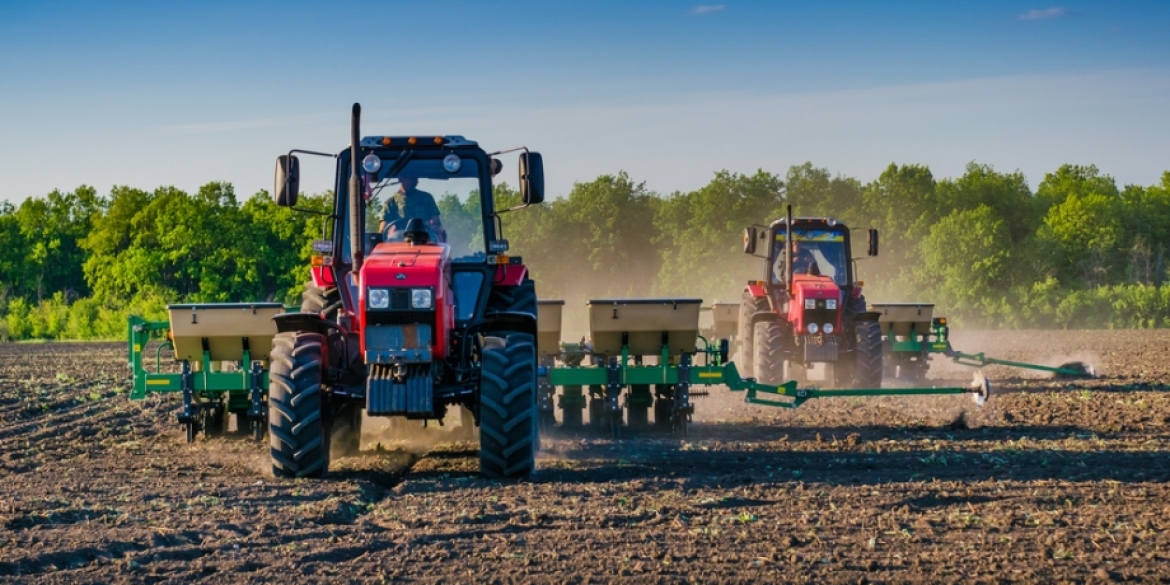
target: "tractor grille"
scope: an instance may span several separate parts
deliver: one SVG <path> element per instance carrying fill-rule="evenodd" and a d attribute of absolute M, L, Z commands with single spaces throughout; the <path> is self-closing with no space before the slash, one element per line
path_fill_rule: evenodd
<path fill-rule="evenodd" d="M 411 310 L 411 290 L 406 288 L 395 288 L 390 290 L 390 310 Z"/>
<path fill-rule="evenodd" d="M 805 334 L 803 339 L 804 359 L 805 362 L 834 362 L 838 361 L 839 348 L 837 335 L 827 336 L 822 334 L 814 335 Z"/>
<path fill-rule="evenodd" d="M 366 321 L 368 325 L 399 325 L 422 324 L 429 325 L 432 331 L 436 330 L 436 315 L 434 310 L 398 310 L 396 311 L 367 311 Z M 409 294 L 406 302 L 409 304 Z M 392 304 L 394 298 L 392 294 Z"/>

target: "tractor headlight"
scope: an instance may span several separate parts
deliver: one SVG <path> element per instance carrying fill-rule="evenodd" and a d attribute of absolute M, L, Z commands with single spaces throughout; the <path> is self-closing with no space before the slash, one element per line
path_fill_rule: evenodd
<path fill-rule="evenodd" d="M 390 295 L 388 289 L 376 289 L 372 288 L 368 290 L 367 300 L 369 308 L 376 309 L 385 309 L 389 307 L 390 301 Z"/>
<path fill-rule="evenodd" d="M 814 323 L 810 323 L 807 325 L 807 329 L 810 334 L 817 334 L 819 330 L 818 324 Z"/>
<path fill-rule="evenodd" d="M 830 323 L 827 323 L 823 325 L 823 330 L 825 334 L 832 334 L 834 330 L 834 326 Z"/>
<path fill-rule="evenodd" d="M 805 299 L 804 304 L 804 308 L 807 309 L 815 309 L 816 307 L 816 300 L 814 299 Z"/>
<path fill-rule="evenodd" d="M 433 292 L 429 289 L 411 289 L 411 300 L 412 308 L 417 309 L 428 309 L 432 307 L 433 299 Z"/>
<path fill-rule="evenodd" d="M 382 160 L 376 154 L 368 154 L 362 161 L 362 167 L 368 174 L 375 174 L 382 168 Z"/>
<path fill-rule="evenodd" d="M 460 157 L 454 154 L 448 154 L 443 160 L 443 167 L 445 171 L 452 174 L 460 171 L 462 164 Z"/>
<path fill-rule="evenodd" d="M 826 309 L 833 310 L 837 309 L 838 303 L 837 299 L 827 299 L 826 302 Z M 825 332 L 830 332 L 829 330 Z"/>

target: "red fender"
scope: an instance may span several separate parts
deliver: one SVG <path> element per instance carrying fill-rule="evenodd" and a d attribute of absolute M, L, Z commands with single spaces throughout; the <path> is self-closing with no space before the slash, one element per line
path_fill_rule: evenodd
<path fill-rule="evenodd" d="M 318 267 L 312 267 L 310 273 L 311 277 L 311 281 L 314 286 L 322 288 L 335 286 L 333 271 L 329 267 L 322 266 Z"/>
<path fill-rule="evenodd" d="M 519 264 L 500 264 L 496 266 L 495 275 L 492 284 L 495 286 L 517 286 L 523 283 L 527 275 L 527 269 L 525 265 Z"/>
<path fill-rule="evenodd" d="M 764 286 L 757 282 L 753 282 L 746 285 L 745 291 L 754 298 L 767 297 L 767 292 Z"/>

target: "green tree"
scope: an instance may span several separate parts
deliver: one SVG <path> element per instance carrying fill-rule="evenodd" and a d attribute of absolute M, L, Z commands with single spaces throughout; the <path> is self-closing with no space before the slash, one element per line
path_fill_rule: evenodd
<path fill-rule="evenodd" d="M 795 213 L 800 216 L 833 217 L 843 221 L 848 225 L 868 226 L 870 222 L 866 221 L 863 208 L 862 188 L 860 182 L 853 178 L 840 175 L 832 176 L 827 169 L 814 167 L 810 161 L 802 165 L 790 167 L 785 180 L 785 197 L 787 202 L 793 205 Z"/>
<path fill-rule="evenodd" d="M 1050 208 L 1063 202 L 1073 194 L 1083 197 L 1093 194 L 1098 194 L 1113 198 L 1120 194 L 1113 178 L 1107 175 L 1102 175 L 1095 165 L 1086 166 L 1066 164 L 1053 173 L 1048 173 L 1038 187 L 1036 196 L 1040 203 L 1041 211 L 1045 212 Z"/>
<path fill-rule="evenodd" d="M 1118 245 L 1125 236 L 1119 202 L 1115 197 L 1094 192 L 1084 195 L 1073 192 L 1061 202 L 1050 208 L 1038 233 L 1042 249 L 1050 250 L 1056 255 L 1058 275 L 1062 282 L 1072 282 L 1078 279 L 1090 288 L 1109 282 L 1117 269 L 1119 257 Z"/>
<path fill-rule="evenodd" d="M 762 261 L 743 253 L 742 235 L 744 228 L 752 224 L 767 225 L 782 216 L 784 182 L 779 176 L 760 170 L 751 176 L 725 171 L 716 172 L 714 179 L 701 189 L 688 193 L 674 193 L 660 205 L 654 221 L 660 235 L 654 240 L 662 260 L 655 290 L 658 294 L 674 294 L 737 301 L 747 280 L 760 277 Z"/>
<path fill-rule="evenodd" d="M 935 303 L 948 309 L 956 318 L 978 318 L 989 308 L 994 307 L 1008 285 L 1006 278 L 1011 257 L 1011 242 L 1007 224 L 996 211 L 986 204 L 981 204 L 973 210 L 956 210 L 933 225 L 919 246 L 923 260 L 922 271 L 925 281 L 931 283 L 930 289 Z"/>
<path fill-rule="evenodd" d="M 941 211 L 950 210 L 973 210 L 982 205 L 988 206 L 996 215 L 1005 221 L 1012 243 L 1021 243 L 1034 233 L 1044 213 L 1031 191 L 1023 174 L 1018 171 L 1011 173 L 998 173 L 990 166 L 972 162 L 967 165 L 965 174 L 956 180 L 945 179 L 937 183 L 937 203 Z"/>

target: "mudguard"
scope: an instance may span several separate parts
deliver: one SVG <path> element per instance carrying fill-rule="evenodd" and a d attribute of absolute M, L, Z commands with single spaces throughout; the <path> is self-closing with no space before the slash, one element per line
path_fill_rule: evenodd
<path fill-rule="evenodd" d="M 761 284 L 757 282 L 751 282 L 745 288 L 746 292 L 753 297 L 758 298 L 767 296 L 766 288 Z"/>
<path fill-rule="evenodd" d="M 335 284 L 333 272 L 330 267 L 320 266 L 316 267 L 312 267 L 310 271 L 312 285 L 322 288 L 331 287 L 335 286 Z"/>
<path fill-rule="evenodd" d="M 537 321 L 535 316 L 527 313 L 504 311 L 487 314 L 483 320 L 468 329 L 487 334 L 494 332 L 514 332 L 530 334 L 535 336 L 537 332 Z"/>
<path fill-rule="evenodd" d="M 525 265 L 521 264 L 500 264 L 496 266 L 495 274 L 492 283 L 493 286 L 517 286 L 524 282 L 527 275 L 527 269 Z"/>
<path fill-rule="evenodd" d="M 328 336 L 331 332 L 340 330 L 339 326 L 335 323 L 322 318 L 319 314 L 309 313 L 282 313 L 272 318 L 276 325 L 279 333 L 300 331 L 317 333 Z"/>

